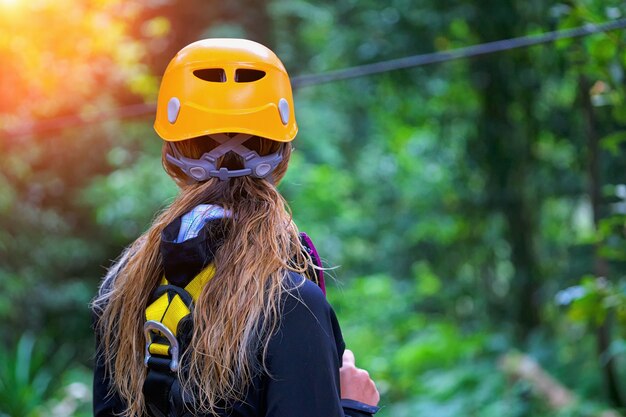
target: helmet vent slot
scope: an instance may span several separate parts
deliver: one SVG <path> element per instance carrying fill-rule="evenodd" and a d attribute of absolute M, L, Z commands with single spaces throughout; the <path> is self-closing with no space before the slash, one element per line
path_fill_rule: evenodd
<path fill-rule="evenodd" d="M 257 81 L 263 78 L 266 74 L 264 71 L 252 69 L 237 69 L 235 72 L 235 82 L 244 83 L 252 82 Z"/>
<path fill-rule="evenodd" d="M 224 69 L 218 68 L 208 68 L 204 69 L 199 69 L 192 72 L 196 77 L 209 82 L 217 82 L 221 83 L 226 82 L 226 74 Z"/>

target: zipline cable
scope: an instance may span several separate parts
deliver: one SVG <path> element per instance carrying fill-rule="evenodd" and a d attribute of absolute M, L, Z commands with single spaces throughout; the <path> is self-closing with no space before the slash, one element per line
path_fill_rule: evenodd
<path fill-rule="evenodd" d="M 579 27 L 496 41 L 445 51 L 422 54 L 357 66 L 316 74 L 304 75 L 292 77 L 292 87 L 297 89 L 327 83 L 367 76 L 403 69 L 468 58 L 553 42 L 559 40 L 576 38 L 626 28 L 626 18 L 599 24 L 586 24 Z M 17 129 L 1 132 L 12 137 L 16 137 L 34 134 L 38 134 L 61 129 L 98 123 L 111 119 L 123 119 L 146 116 L 154 113 L 157 105 L 153 103 L 142 103 L 126 106 L 122 106 L 114 110 L 101 112 L 88 116 L 75 115 L 56 118 L 28 124 Z"/>
<path fill-rule="evenodd" d="M 537 35 L 530 35 L 475 45 L 447 51 L 423 54 L 358 66 L 317 74 L 299 76 L 292 78 L 292 84 L 295 89 L 313 85 L 366 76 L 407 68 L 420 66 L 460 59 L 468 58 L 548 43 L 563 39 L 568 39 L 586 36 L 593 34 L 626 28 L 626 19 L 621 19 L 601 24 L 588 24 L 575 28 L 549 32 Z"/>

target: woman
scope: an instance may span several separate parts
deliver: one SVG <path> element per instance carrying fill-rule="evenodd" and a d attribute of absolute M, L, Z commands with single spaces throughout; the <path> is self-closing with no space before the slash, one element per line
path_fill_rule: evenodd
<path fill-rule="evenodd" d="M 285 174 L 291 151 L 291 143 L 297 132 L 290 81 L 282 63 L 269 49 L 257 43 L 238 39 L 209 39 L 193 43 L 180 51 L 165 70 L 159 94 L 155 129 L 164 141 L 162 156 L 164 168 L 180 187 L 180 195 L 154 222 L 147 232 L 130 246 L 108 273 L 93 304 L 98 348 L 94 382 L 94 415 L 99 416 L 182 416 L 189 415 L 307 417 L 369 416 L 377 411 L 378 393 L 367 372 L 356 368 L 350 351 L 346 351 L 334 312 L 325 299 L 322 290 L 313 280 L 319 281 L 320 268 L 313 263 L 314 248 L 301 238 L 276 187 Z"/>

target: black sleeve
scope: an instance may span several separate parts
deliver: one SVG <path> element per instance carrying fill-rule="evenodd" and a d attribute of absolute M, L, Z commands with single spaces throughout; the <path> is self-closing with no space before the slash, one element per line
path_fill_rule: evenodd
<path fill-rule="evenodd" d="M 341 404 L 344 411 L 346 417 L 370 417 L 378 411 L 379 407 L 366 404 L 360 402 L 355 400 L 346 399 L 342 399 Z"/>
<path fill-rule="evenodd" d="M 110 393 L 111 383 L 110 379 L 106 373 L 99 338 L 96 332 L 96 354 L 94 362 L 93 397 L 93 413 L 94 417 L 110 417 L 119 416 L 126 408 L 120 396 L 116 393 Z"/>
<path fill-rule="evenodd" d="M 268 368 L 271 375 L 268 379 L 266 390 L 266 417 L 292 417 L 297 410 L 298 417 L 342 417 L 346 416 L 361 417 L 369 416 L 378 409 L 355 401 L 347 402 L 344 409 L 340 396 L 339 370 L 345 346 L 336 316 L 320 289 L 310 281 L 306 280 L 302 285 L 287 294 L 283 308 L 283 314 L 279 331 L 271 338 L 266 359 Z M 301 282 L 302 278 L 291 278 Z"/>

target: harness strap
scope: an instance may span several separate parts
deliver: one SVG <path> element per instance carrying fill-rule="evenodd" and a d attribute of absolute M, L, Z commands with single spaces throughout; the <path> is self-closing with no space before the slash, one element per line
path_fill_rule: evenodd
<path fill-rule="evenodd" d="M 300 232 L 299 236 L 301 243 L 311 258 L 315 267 L 309 267 L 307 274 L 311 280 L 317 283 L 317 284 L 321 289 L 324 295 L 326 295 L 326 291 L 324 275 L 324 269 L 322 261 L 312 241 L 308 235 L 304 232 Z"/>
<path fill-rule="evenodd" d="M 146 338 L 145 364 L 148 370 L 142 391 L 148 408 L 149 414 L 154 417 L 191 417 L 191 398 L 186 398 L 181 388 L 178 376 L 180 363 L 179 356 L 186 350 L 192 331 L 192 314 L 194 306 L 204 286 L 215 275 L 215 266 L 211 264 L 203 270 L 184 288 L 173 285 L 164 277 L 154 293 L 151 302 L 146 309 L 146 323 L 144 327 Z"/>
<path fill-rule="evenodd" d="M 159 322 L 163 324 L 172 334 L 178 338 L 179 334 L 179 324 L 183 319 L 191 314 L 193 309 L 193 303 L 197 302 L 199 296 L 204 286 L 213 276 L 215 272 L 215 266 L 212 264 L 203 270 L 183 289 L 174 285 L 170 285 L 168 280 L 164 277 L 160 285 L 155 292 L 153 298 L 157 298 L 146 308 L 146 320 Z M 152 336 L 151 340 L 147 340 L 147 350 L 152 354 L 167 356 L 171 346 L 163 343 L 162 338 Z M 181 346 L 181 353 L 186 346 Z M 160 336 L 164 336 L 161 331 Z"/>
<path fill-rule="evenodd" d="M 150 361 L 149 365 L 150 369 L 144 383 L 143 390 L 144 398 L 150 413 L 154 417 L 184 417 L 193 416 L 191 409 L 192 403 L 185 403 L 185 398 L 176 373 L 169 370 L 169 363 L 166 359 L 153 357 Z"/>
<path fill-rule="evenodd" d="M 165 358 L 151 357 L 147 365 L 149 369 L 143 387 L 143 392 L 145 401 L 151 413 L 155 417 L 170 417 L 172 409 L 171 405 L 172 389 L 173 385 L 177 383 L 178 379 L 175 373 L 169 369 L 169 359 Z"/>

